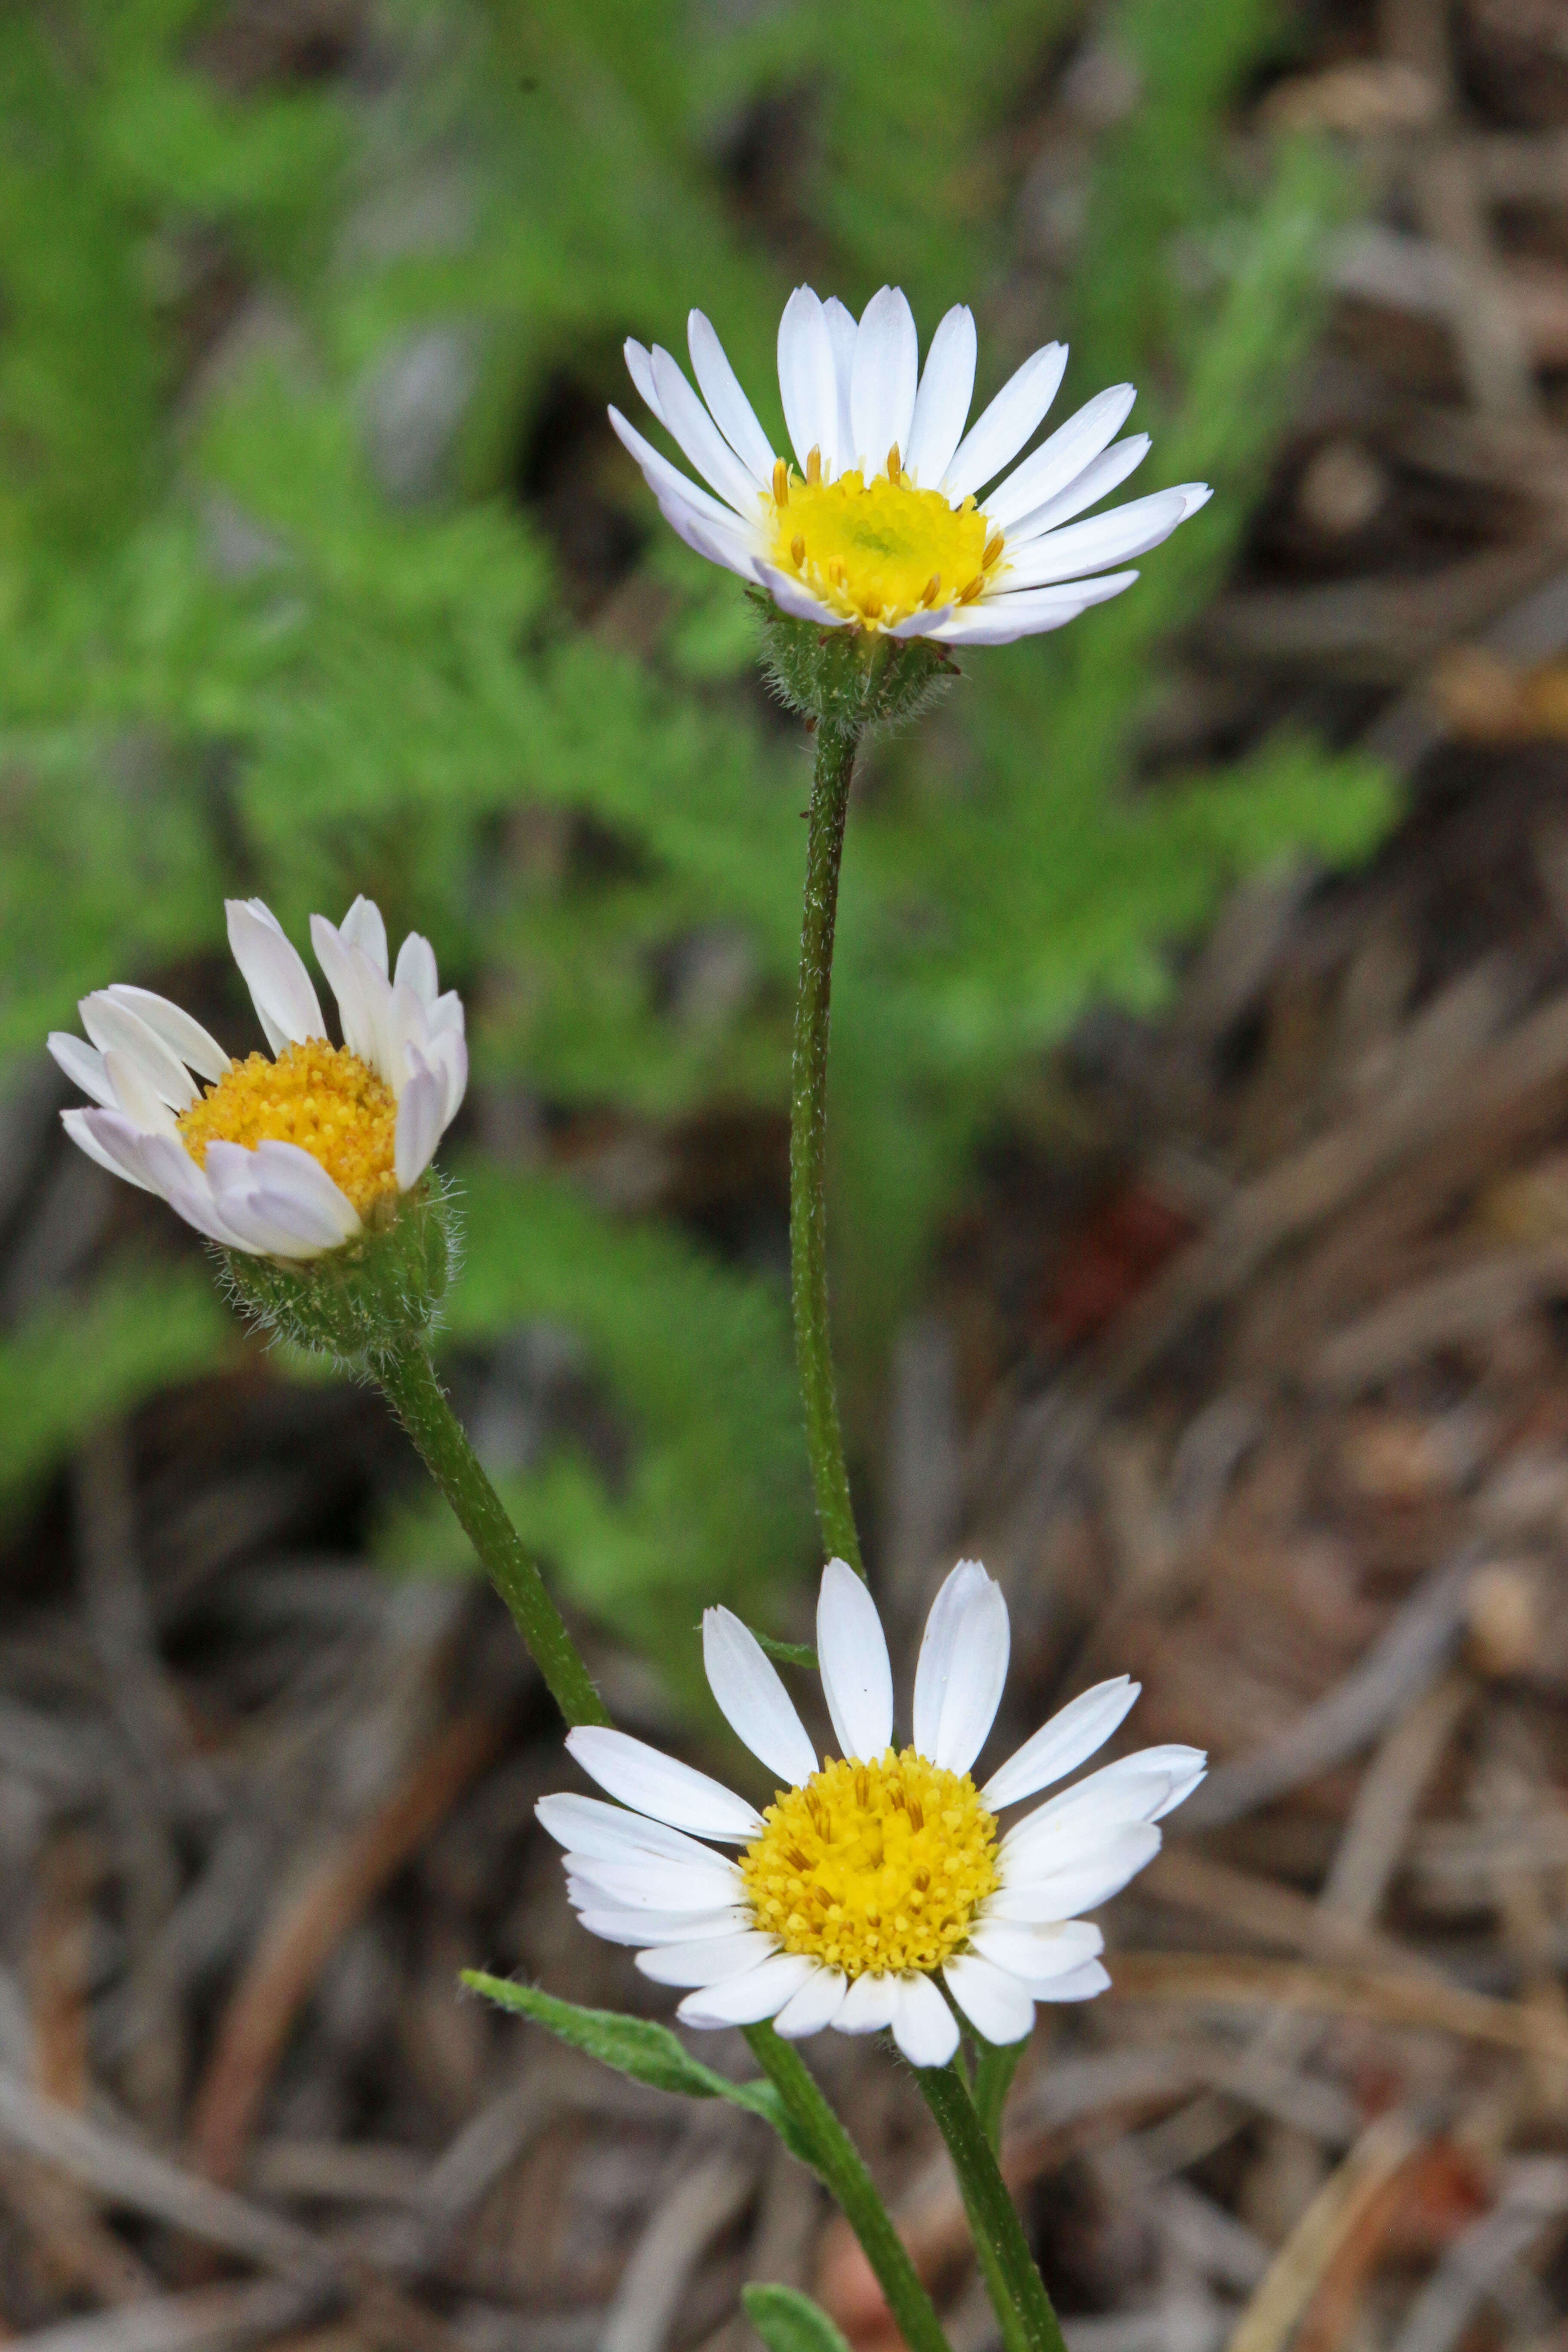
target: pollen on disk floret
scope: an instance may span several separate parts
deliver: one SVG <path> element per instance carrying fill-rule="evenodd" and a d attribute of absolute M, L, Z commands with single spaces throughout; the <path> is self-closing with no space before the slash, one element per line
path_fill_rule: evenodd
<path fill-rule="evenodd" d="M 972 496 L 955 507 L 937 490 L 920 488 L 903 468 L 896 444 L 887 453 L 886 470 L 871 475 L 855 467 L 826 481 L 814 449 L 804 479 L 780 461 L 773 471 L 772 560 L 834 611 L 872 628 L 889 628 L 924 609 L 973 603 L 982 594 L 1003 553 L 1003 537 L 991 530 Z"/>
<path fill-rule="evenodd" d="M 934 1971 L 966 1938 L 978 1906 L 997 1885 L 996 1824 L 968 1776 L 941 1769 L 912 1748 L 888 1749 L 876 1760 L 834 1760 L 765 1810 L 763 1832 L 745 1852 L 740 1869 L 761 1925 L 778 1937 L 785 1952 L 815 1957 L 852 1979 L 865 1973 Z"/>
<path fill-rule="evenodd" d="M 300 1147 L 318 1161 L 362 1215 L 378 1201 L 396 1192 L 395 1156 L 397 1106 L 390 1087 L 357 1055 L 319 1038 L 286 1045 L 275 1062 L 258 1053 L 237 1061 L 177 1119 L 178 1130 L 194 1160 L 203 1167 L 210 1143 L 227 1140 L 250 1150 L 264 1142 L 283 1141 Z"/>

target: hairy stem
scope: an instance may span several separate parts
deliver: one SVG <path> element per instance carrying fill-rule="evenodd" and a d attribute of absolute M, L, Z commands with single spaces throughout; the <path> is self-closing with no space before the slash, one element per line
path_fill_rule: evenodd
<path fill-rule="evenodd" d="M 946 2339 L 934 2307 L 891 2221 L 859 2154 L 793 2044 L 780 2038 L 769 2023 L 744 2028 L 747 2040 L 806 2145 L 812 2149 L 814 2167 L 848 2219 L 877 2279 L 908 2352 L 948 2352 Z"/>
<path fill-rule="evenodd" d="M 864 1573 L 845 1458 L 831 1345 L 826 1254 L 826 1107 L 832 964 L 839 876 L 850 782 L 861 730 L 852 726 L 821 719 L 817 724 L 792 1066 L 790 1172 L 792 1289 L 797 1359 L 805 1410 L 806 1438 L 818 1518 L 826 1549 Z"/>
<path fill-rule="evenodd" d="M 988 2286 L 1008 2346 L 1027 2347 L 1027 2352 L 1067 2352 L 1061 2329 L 1029 2249 L 1021 2221 L 957 2061 L 946 2067 L 917 2070 L 917 2080 L 949 2148 Z"/>
<path fill-rule="evenodd" d="M 442 1390 L 425 1346 L 418 1343 L 376 1363 L 374 1374 L 435 1481 L 453 1510 L 510 1612 L 522 1640 L 568 1725 L 605 1725 L 611 1720 L 573 1639 Z"/>

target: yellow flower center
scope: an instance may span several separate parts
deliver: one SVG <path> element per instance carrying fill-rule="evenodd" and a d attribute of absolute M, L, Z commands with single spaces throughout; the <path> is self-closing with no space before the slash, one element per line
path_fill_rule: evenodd
<path fill-rule="evenodd" d="M 966 1937 L 977 1906 L 996 1885 L 995 1821 L 981 1801 L 971 1778 L 936 1767 L 910 1748 L 899 1753 L 889 1747 L 878 1761 L 833 1761 L 766 1809 L 764 1832 L 747 1850 L 739 1866 L 762 1925 L 778 1936 L 787 1952 L 809 1954 L 855 1978 L 866 1972 L 935 1971 Z"/>
<path fill-rule="evenodd" d="M 296 1144 L 318 1160 L 363 1216 L 379 1199 L 397 1191 L 395 1166 L 396 1105 L 390 1089 L 360 1057 L 322 1039 L 287 1045 L 274 1063 L 257 1052 L 231 1066 L 176 1122 L 182 1137 L 196 1163 L 204 1165 L 208 1144 L 224 1139 L 252 1149 L 264 1141 L 281 1140 Z"/>
<path fill-rule="evenodd" d="M 973 601 L 984 590 L 1003 552 L 1003 535 L 991 530 L 971 496 L 955 510 L 939 491 L 918 488 L 901 469 L 897 445 L 888 454 L 888 470 L 868 480 L 859 469 L 847 470 L 830 482 L 822 481 L 816 451 L 811 452 L 805 480 L 779 460 L 774 470 L 772 506 L 773 562 L 833 609 L 865 625 L 885 629 L 923 609 Z"/>

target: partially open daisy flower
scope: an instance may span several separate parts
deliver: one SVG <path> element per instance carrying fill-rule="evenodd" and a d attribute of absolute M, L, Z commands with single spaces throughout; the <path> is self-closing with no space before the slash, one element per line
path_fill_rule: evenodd
<path fill-rule="evenodd" d="M 912 2064 L 944 2065 L 958 2046 L 959 2024 L 937 1981 L 984 2040 L 1006 2044 L 1029 2033 L 1036 2002 L 1088 2000 L 1107 1987 L 1100 1930 L 1079 1916 L 1110 1898 L 1160 1848 L 1159 1820 L 1195 1789 L 1206 1768 L 1203 1752 L 1176 1745 L 1146 1749 L 1100 1769 L 1003 1831 L 996 1816 L 1071 1772 L 1114 1733 L 1139 1694 L 1126 1676 L 1101 1684 L 1069 1703 L 977 1789 L 971 1769 L 989 1733 L 1005 1680 L 1010 1634 L 1005 1596 L 979 1562 L 961 1561 L 943 1583 L 929 1616 L 917 1670 L 910 1744 L 895 1747 L 889 1657 L 876 1606 L 854 1570 L 837 1559 L 824 1572 L 817 1614 L 817 1662 L 841 1757 L 820 1763 L 782 1680 L 752 1633 L 726 1609 L 704 1614 L 704 1663 L 716 1702 L 744 1744 L 786 1783 L 763 1813 L 709 1777 L 613 1728 L 575 1728 L 566 1742 L 576 1760 L 620 1805 L 567 1793 L 542 1799 L 537 1817 L 564 1849 L 569 1897 L 592 1933 L 639 1948 L 637 1966 L 659 1983 L 690 1988 L 677 2015 L 700 2028 L 771 2021 L 788 2039 L 832 2027 L 850 2034 L 889 2028 Z M 737 1861 L 715 1852 L 702 1839 L 744 1849 Z"/>
<path fill-rule="evenodd" d="M 975 373 L 976 333 L 971 310 L 958 305 L 940 321 L 921 371 L 914 318 L 901 290 L 883 287 L 858 322 L 842 303 L 801 287 L 791 297 L 779 325 L 777 372 L 795 465 L 773 448 L 706 316 L 691 311 L 688 343 L 701 400 L 668 352 L 627 341 L 626 362 L 641 397 L 711 489 L 699 488 L 611 408 L 611 421 L 677 532 L 700 553 L 765 588 L 784 612 L 829 628 L 845 626 L 955 644 L 999 644 L 1058 627 L 1132 583 L 1136 571 L 1108 571 L 1155 548 L 1211 496 L 1205 484 L 1185 484 L 1080 520 L 1130 475 L 1150 447 L 1146 434 L 1115 440 L 1136 398 L 1131 384 L 1102 391 L 1015 466 L 1051 404 L 1067 364 L 1067 347 L 1052 342 L 1028 358 L 965 433 Z"/>
<path fill-rule="evenodd" d="M 425 938 L 410 933 L 390 971 L 385 929 L 377 907 L 359 897 L 339 927 L 312 916 L 311 940 L 338 1000 L 343 1044 L 331 1043 L 307 966 L 260 900 L 226 902 L 228 938 L 273 1055 L 234 1058 L 184 1009 L 142 988 L 117 984 L 85 997 L 79 1007 L 88 1039 L 56 1032 L 47 1040 L 54 1059 L 96 1107 L 65 1110 L 62 1121 L 79 1149 L 111 1172 L 162 1197 L 196 1230 L 230 1249 L 298 1261 L 318 1257 L 385 1220 L 423 1176 L 464 1095 L 468 1076 L 463 1008 L 456 992 L 439 993 L 435 953 Z"/>

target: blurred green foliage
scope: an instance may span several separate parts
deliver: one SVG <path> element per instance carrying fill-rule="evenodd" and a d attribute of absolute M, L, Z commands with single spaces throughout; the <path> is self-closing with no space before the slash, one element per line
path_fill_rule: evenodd
<path fill-rule="evenodd" d="M 678 1124 L 715 1109 L 775 1114 L 784 1100 L 805 751 L 762 707 L 742 590 L 670 540 L 610 436 L 595 423 L 538 506 L 516 495 L 525 452 L 552 415 L 628 399 L 617 348 L 627 331 L 681 349 L 688 306 L 709 311 L 775 434 L 773 336 L 793 270 L 860 305 L 885 278 L 908 289 L 924 332 L 960 298 L 982 315 L 982 397 L 1048 332 L 1075 333 L 1069 396 L 1135 373 L 1158 443 L 1142 487 L 1206 473 L 1220 495 L 1148 564 L 1138 590 L 1060 635 L 981 656 L 932 725 L 879 752 L 850 830 L 836 1003 L 836 1240 L 852 1400 L 865 1433 L 886 1337 L 919 1286 L 938 1224 L 1030 1061 L 1093 992 L 1152 1003 L 1172 939 L 1196 927 L 1237 874 L 1297 847 L 1354 859 L 1388 819 L 1385 783 L 1364 766 L 1292 741 L 1222 774 L 1137 787 L 1127 749 L 1159 678 L 1159 644 L 1214 585 L 1244 525 L 1313 324 L 1314 250 L 1339 195 L 1321 157 L 1292 150 L 1234 169 L 1224 128 L 1237 86 L 1280 35 L 1261 0 L 1128 0 L 1113 27 L 1137 101 L 1094 145 L 1076 281 L 1063 290 L 1016 267 L 1019 131 L 1079 19 L 1063 0 L 784 0 L 764 11 L 606 0 L 386 5 L 368 35 L 369 71 L 321 79 L 224 66 L 226 12 L 193 0 L 73 0 L 0 24 L 0 1053 L 25 1061 L 86 987 L 190 962 L 221 946 L 223 890 L 261 891 L 290 926 L 371 890 L 396 926 L 418 925 L 468 995 L 480 1082 L 572 1114 Z M 525 1524 L 578 1601 L 652 1643 L 669 1612 L 723 1592 L 757 1616 L 811 1552 L 779 1274 L 720 1261 L 669 1227 L 615 1215 L 555 1175 L 476 1145 L 469 1153 L 470 1267 L 452 1319 L 468 1340 L 543 1316 L 574 1332 L 628 1430 L 632 1468 L 615 1486 L 576 1454 L 542 1463 L 517 1496 Z M 102 1410 L 215 1351 L 218 1321 L 111 1268 L 76 1311 L 105 1369 L 76 1383 L 58 1308 L 0 1343 L 0 1391 L 25 1398 L 0 1481 L 33 1473 Z M 571 500 L 642 540 L 636 570 L 590 626 L 553 532 Z M 696 942 L 729 976 L 718 992 L 681 987 Z M 736 166 L 761 123 L 769 190 Z"/>

